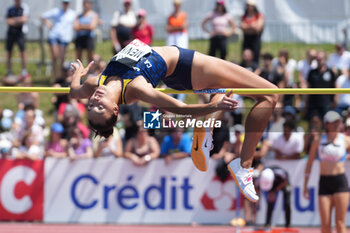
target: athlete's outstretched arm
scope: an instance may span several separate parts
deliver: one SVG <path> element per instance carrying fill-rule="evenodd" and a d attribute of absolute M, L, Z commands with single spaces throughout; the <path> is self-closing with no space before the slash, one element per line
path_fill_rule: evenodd
<path fill-rule="evenodd" d="M 234 111 L 238 106 L 238 102 L 230 97 L 231 93 L 229 93 L 220 100 L 206 104 L 186 104 L 176 99 L 153 88 L 145 88 L 146 83 L 143 85 L 138 85 L 143 83 L 139 83 L 129 88 L 129 92 L 131 91 L 136 99 L 153 104 L 161 108 L 174 113 L 181 114 L 188 114 L 194 116 L 202 116 L 218 111 L 222 110 L 227 111 Z"/>
<path fill-rule="evenodd" d="M 87 79 L 83 84 L 83 85 L 80 84 L 81 78 L 82 78 L 87 75 L 87 74 L 93 63 L 94 62 L 90 62 L 88 66 L 85 69 L 84 67 L 80 60 L 79 59 L 77 60 L 78 64 L 72 64 L 72 65 L 75 70 L 74 75 L 73 73 L 73 78 L 70 89 L 70 95 L 72 98 L 81 99 L 88 98 L 92 95 L 95 90 L 97 86 L 98 78 L 100 76 L 95 76 Z"/>

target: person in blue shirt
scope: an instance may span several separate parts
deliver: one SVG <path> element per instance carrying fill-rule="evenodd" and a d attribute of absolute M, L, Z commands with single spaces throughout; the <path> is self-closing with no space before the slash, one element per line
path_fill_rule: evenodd
<path fill-rule="evenodd" d="M 66 48 L 68 44 L 72 41 L 74 32 L 73 27 L 74 21 L 76 17 L 75 11 L 70 8 L 70 4 L 71 0 L 62 0 L 62 8 L 54 8 L 48 11 L 43 13 L 41 17 L 42 22 L 49 28 L 48 41 L 52 58 L 52 75 L 54 79 L 59 78 L 62 74 L 62 69 L 65 58 Z M 57 61 L 59 65 L 60 72 L 57 72 Z"/>
<path fill-rule="evenodd" d="M 184 133 L 182 128 L 176 128 L 172 129 L 169 135 L 165 136 L 161 145 L 161 156 L 165 158 L 166 163 L 170 163 L 171 160 L 181 159 L 184 158 L 189 157 L 189 156 L 191 152 L 191 147 L 192 141 L 188 135 Z"/>

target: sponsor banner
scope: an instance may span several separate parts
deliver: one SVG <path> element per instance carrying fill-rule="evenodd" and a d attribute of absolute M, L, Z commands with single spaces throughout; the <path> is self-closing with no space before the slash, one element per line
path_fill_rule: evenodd
<path fill-rule="evenodd" d="M 43 203 L 44 167 L 44 161 L 14 160 L 0 159 L 0 220 L 24 220 L 28 221 L 41 220 L 43 219 Z"/>
<path fill-rule="evenodd" d="M 197 170 L 193 165 L 191 159 L 185 159 L 166 165 L 162 159 L 153 161 L 144 167 L 136 167 L 128 160 L 124 159 L 104 158 L 74 161 L 67 159 L 59 159 L 47 158 L 45 162 L 45 185 L 44 222 L 72 223 L 113 223 L 136 224 L 187 224 L 195 222 L 206 224 L 228 224 L 231 219 L 237 216 L 244 216 L 243 209 L 240 213 L 236 212 L 236 205 L 242 206 L 242 199 L 236 200 L 238 191 L 231 177 L 225 182 L 221 182 L 215 175 L 216 161 L 211 160 L 208 171 L 204 173 Z M 307 160 L 285 161 L 267 160 L 266 166 L 275 165 L 286 169 L 289 173 L 292 190 L 291 204 L 292 208 L 292 225 L 303 226 L 319 226 L 318 195 L 319 164 L 315 161 L 309 183 L 311 199 L 306 201 L 303 196 L 304 169 Z M 283 195 L 279 192 L 273 215 L 272 224 L 284 225 Z M 266 216 L 267 200 L 266 194 L 264 192 L 260 197 L 257 219 L 258 224 L 264 224 Z M 350 226 L 350 214 L 347 214 L 346 224 Z M 350 163 L 348 161 L 345 167 L 349 168 Z M 349 178 L 349 169 L 345 169 Z"/>
<path fill-rule="evenodd" d="M 153 161 L 144 167 L 136 167 L 128 160 L 124 159 L 104 158 L 73 161 L 66 159 L 59 159 L 47 158 L 45 162 L 45 212 L 44 221 L 66 223 L 70 222 L 85 223 L 114 223 L 137 224 L 141 223 L 152 224 L 158 224 L 177 223 L 186 224 L 194 222 L 210 224 L 218 223 L 227 224 L 235 215 L 237 190 L 231 177 L 225 182 L 221 182 L 215 175 L 216 161 L 210 161 L 209 170 L 205 173 L 198 171 L 193 165 L 191 159 L 184 159 L 167 164 L 161 159 Z"/>

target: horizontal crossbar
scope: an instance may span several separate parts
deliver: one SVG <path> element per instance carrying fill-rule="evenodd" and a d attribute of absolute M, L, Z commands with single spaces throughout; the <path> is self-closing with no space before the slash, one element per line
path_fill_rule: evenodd
<path fill-rule="evenodd" d="M 249 95 L 272 94 L 309 94 L 313 95 L 318 94 L 350 94 L 350 88 L 289 88 L 273 89 L 251 88 L 215 89 L 210 89 L 197 91 L 189 90 L 180 90 L 182 91 L 172 89 L 162 88 L 155 88 L 163 93 L 170 94 L 187 94 L 210 93 L 226 93 L 232 90 L 236 94 Z M 0 92 L 13 93 L 35 92 L 42 93 L 69 93 L 69 87 L 59 87 L 61 88 L 53 87 L 16 87 L 0 86 Z"/>

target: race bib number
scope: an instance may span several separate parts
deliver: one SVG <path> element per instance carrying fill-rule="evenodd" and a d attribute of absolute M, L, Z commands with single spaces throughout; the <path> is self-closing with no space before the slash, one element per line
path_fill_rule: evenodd
<path fill-rule="evenodd" d="M 131 68 L 134 67 L 139 60 L 146 55 L 152 53 L 152 51 L 151 47 L 137 39 L 136 38 L 110 60 L 112 61 L 116 61 L 125 65 Z"/>

